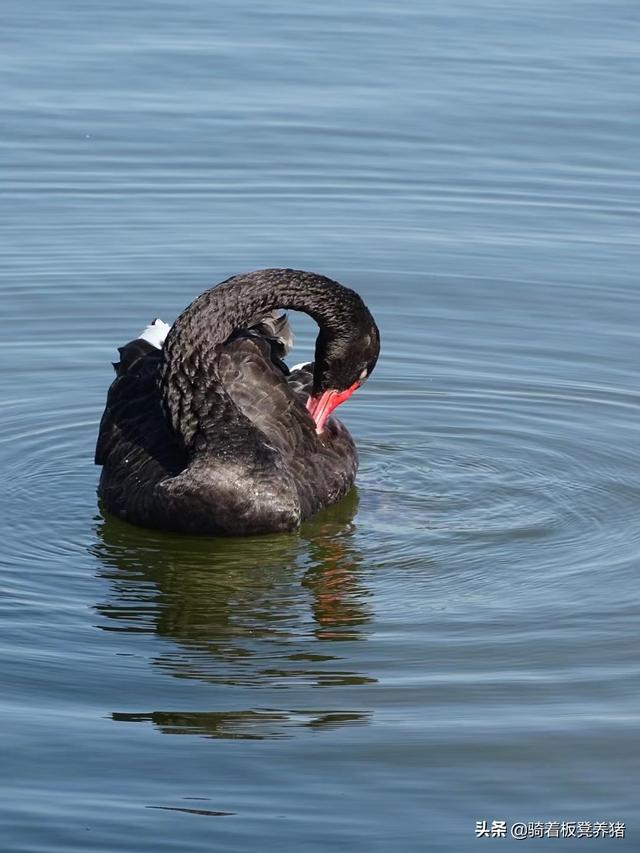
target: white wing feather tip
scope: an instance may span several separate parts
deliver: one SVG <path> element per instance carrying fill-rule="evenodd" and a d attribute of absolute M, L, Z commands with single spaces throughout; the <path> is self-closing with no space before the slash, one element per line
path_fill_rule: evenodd
<path fill-rule="evenodd" d="M 146 341 L 155 347 L 161 349 L 168 333 L 170 329 L 170 325 L 157 318 L 140 333 L 139 338 Z"/>

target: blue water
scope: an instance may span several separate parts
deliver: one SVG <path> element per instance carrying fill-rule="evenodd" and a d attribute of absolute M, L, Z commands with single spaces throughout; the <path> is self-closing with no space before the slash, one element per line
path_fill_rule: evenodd
<path fill-rule="evenodd" d="M 630 0 L 405 0 L 401 3 L 185 2 L 6 2 L 0 49 L 2 120 L 0 459 L 3 486 L 0 519 L 0 848 L 4 853 L 278 851 L 370 853 L 514 849 L 515 839 L 475 839 L 477 821 L 624 821 L 627 838 L 574 841 L 604 851 L 640 849 L 638 816 L 640 487 L 639 268 L 640 8 Z M 382 329 L 383 353 L 373 378 L 341 411 L 362 452 L 357 492 L 292 535 L 229 541 L 189 539 L 139 530 L 99 514 L 92 452 L 116 349 L 156 315 L 169 321 L 202 290 L 232 274 L 264 266 L 295 266 L 329 275 L 361 291 Z M 302 360 L 313 341 L 312 327 L 296 318 Z M 573 840 L 537 839 L 531 848 L 568 850 Z"/>

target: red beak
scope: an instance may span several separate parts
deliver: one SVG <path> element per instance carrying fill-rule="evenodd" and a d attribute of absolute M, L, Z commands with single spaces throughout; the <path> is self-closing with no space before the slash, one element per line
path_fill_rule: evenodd
<path fill-rule="evenodd" d="M 306 404 L 307 410 L 313 419 L 316 425 L 316 433 L 319 434 L 323 431 L 326 421 L 334 409 L 349 398 L 361 383 L 357 382 L 344 391 L 328 390 L 317 395 L 309 397 Z"/>

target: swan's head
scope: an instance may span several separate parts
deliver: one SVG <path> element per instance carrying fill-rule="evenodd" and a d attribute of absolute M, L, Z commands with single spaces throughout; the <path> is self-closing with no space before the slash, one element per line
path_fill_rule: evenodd
<path fill-rule="evenodd" d="M 321 433 L 329 416 L 340 404 L 344 402 L 364 383 L 375 367 L 380 349 L 380 338 L 378 329 L 367 309 L 363 307 L 365 312 L 359 319 L 357 331 L 353 327 L 345 334 L 333 336 L 320 333 L 316 345 L 315 369 L 313 391 L 307 402 L 307 409 L 316 424 L 316 433 Z"/>

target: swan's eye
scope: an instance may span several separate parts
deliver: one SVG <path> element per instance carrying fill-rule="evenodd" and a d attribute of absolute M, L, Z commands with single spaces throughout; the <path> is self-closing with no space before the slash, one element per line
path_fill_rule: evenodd
<path fill-rule="evenodd" d="M 359 377 L 359 381 L 362 382 L 367 378 L 368 374 L 368 369 L 364 368 L 361 372 Z"/>

